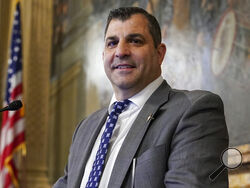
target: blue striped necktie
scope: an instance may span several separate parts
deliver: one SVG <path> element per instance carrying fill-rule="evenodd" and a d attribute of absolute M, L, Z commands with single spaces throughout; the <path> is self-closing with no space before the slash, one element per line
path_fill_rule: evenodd
<path fill-rule="evenodd" d="M 86 188 L 96 188 L 100 185 L 99 184 L 102 174 L 104 167 L 105 160 L 108 149 L 110 139 L 112 136 L 113 131 L 117 121 L 119 114 L 121 114 L 123 110 L 127 107 L 130 102 L 127 98 L 126 100 L 122 101 L 115 102 L 112 110 L 108 118 L 108 120 L 106 124 L 106 127 L 102 135 L 101 140 L 98 151 L 97 151 L 94 163 L 93 163 L 91 172 L 90 173 L 87 184 L 86 183 Z"/>

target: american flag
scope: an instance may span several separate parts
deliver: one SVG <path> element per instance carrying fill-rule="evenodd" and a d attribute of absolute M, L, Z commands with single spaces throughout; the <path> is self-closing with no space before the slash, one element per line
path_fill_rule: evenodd
<path fill-rule="evenodd" d="M 25 144 L 24 121 L 24 116 L 23 109 L 17 111 L 7 111 L 3 112 L 2 117 L 2 122 L 0 138 L 0 188 L 8 188 L 19 187 L 17 175 L 17 169 L 15 166 L 15 152 L 21 149 L 23 154 L 27 153 L 26 152 Z M 12 27 L 12 31 L 10 51 L 10 57 L 8 61 L 8 69 L 5 98 L 3 106 L 7 106 L 11 101 L 22 98 L 22 50 L 21 37 L 20 6 L 20 2 L 17 1 L 15 8 L 14 18 Z"/>

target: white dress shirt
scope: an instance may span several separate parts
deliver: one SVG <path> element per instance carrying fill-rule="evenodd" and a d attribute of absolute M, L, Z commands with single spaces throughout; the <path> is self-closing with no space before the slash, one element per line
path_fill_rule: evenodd
<path fill-rule="evenodd" d="M 128 107 L 128 108 L 119 115 L 112 136 L 110 140 L 108 152 L 106 157 L 104 170 L 100 181 L 99 188 L 107 188 L 109 181 L 117 156 L 125 138 L 129 131 L 134 121 L 138 115 L 145 103 L 155 90 L 159 87 L 163 80 L 161 76 L 152 82 L 141 91 L 129 99 L 131 102 Z M 106 122 L 105 122 L 97 138 L 93 147 L 89 158 L 85 167 L 84 173 L 81 184 L 80 188 L 85 188 L 88 181 L 89 176 L 92 169 L 92 166 L 96 156 L 100 143 L 101 137 L 105 128 Z M 108 110 L 110 114 L 113 107 L 114 102 L 117 101 L 113 94 Z"/>

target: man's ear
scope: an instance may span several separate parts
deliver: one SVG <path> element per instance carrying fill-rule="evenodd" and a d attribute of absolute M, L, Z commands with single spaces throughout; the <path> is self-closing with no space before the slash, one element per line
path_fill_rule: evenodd
<path fill-rule="evenodd" d="M 158 55 L 159 59 L 159 64 L 162 64 L 163 60 L 165 56 L 166 51 L 167 49 L 166 50 L 166 45 L 163 43 L 162 43 L 158 45 L 157 50 Z"/>

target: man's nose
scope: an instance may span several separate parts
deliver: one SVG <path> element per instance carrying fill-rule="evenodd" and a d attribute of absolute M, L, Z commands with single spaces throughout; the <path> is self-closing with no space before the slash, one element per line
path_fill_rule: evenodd
<path fill-rule="evenodd" d="M 128 44 L 125 42 L 121 42 L 123 41 L 119 42 L 116 48 L 115 56 L 119 58 L 121 58 L 126 57 L 130 55 L 130 51 L 129 44 Z"/>

